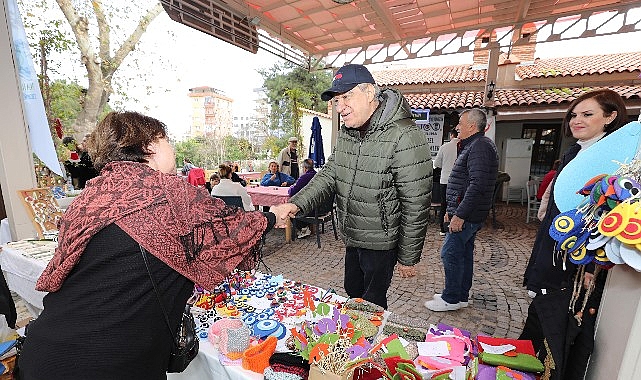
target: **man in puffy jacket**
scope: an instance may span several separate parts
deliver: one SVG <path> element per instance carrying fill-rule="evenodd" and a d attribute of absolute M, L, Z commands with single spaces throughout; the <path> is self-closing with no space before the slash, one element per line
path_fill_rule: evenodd
<path fill-rule="evenodd" d="M 343 234 L 346 247 L 344 285 L 348 296 L 364 299 L 387 309 L 386 294 L 391 282 L 395 265 L 399 262 L 399 272 L 402 277 L 416 276 L 415 264 L 419 262 L 425 238 L 432 184 L 432 164 L 426 135 L 415 125 L 407 102 L 399 92 L 391 89 L 379 90 L 371 74 L 364 66 L 349 64 L 338 70 L 333 80 L 332 87 L 321 95 L 322 100 L 330 100 L 344 123 L 339 132 L 334 151 L 321 171 L 299 192 L 291 198 L 291 203 L 279 206 L 287 209 L 292 217 L 299 211 L 307 213 L 335 196 L 339 226 Z"/>
<path fill-rule="evenodd" d="M 473 252 L 476 233 L 482 226 L 491 208 L 493 191 L 498 171 L 498 156 L 496 146 L 492 140 L 483 135 L 487 123 L 485 113 L 479 109 L 470 109 L 461 113 L 457 129 L 459 133 L 458 154 L 447 184 L 447 211 L 444 220 L 450 224 L 442 247 L 441 256 L 445 273 L 445 289 L 426 302 L 424 306 L 433 311 L 442 311 L 457 310 L 468 305 L 469 292 L 471 288 L 473 275 Z"/>

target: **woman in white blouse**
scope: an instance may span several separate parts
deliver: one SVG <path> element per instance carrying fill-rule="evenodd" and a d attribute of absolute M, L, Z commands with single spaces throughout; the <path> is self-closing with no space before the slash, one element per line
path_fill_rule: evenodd
<path fill-rule="evenodd" d="M 255 210 L 250 197 L 244 187 L 239 183 L 231 181 L 232 169 L 229 165 L 223 164 L 219 165 L 220 183 L 212 187 L 211 196 L 240 196 L 243 203 L 243 207 L 245 211 L 251 211 Z"/>

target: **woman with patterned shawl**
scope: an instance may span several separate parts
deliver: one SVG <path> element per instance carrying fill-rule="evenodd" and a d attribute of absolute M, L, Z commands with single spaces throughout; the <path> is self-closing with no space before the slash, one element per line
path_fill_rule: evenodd
<path fill-rule="evenodd" d="M 44 298 L 44 312 L 28 326 L 27 336 L 18 364 L 21 379 L 164 379 L 173 342 L 141 252 L 146 249 L 150 269 L 171 325 L 177 332 L 185 306 L 195 283 L 212 290 L 237 266 L 247 270 L 255 265 L 261 248 L 262 236 L 273 226 L 277 215 L 271 213 L 247 212 L 211 197 L 203 188 L 194 187 L 177 175 L 174 151 L 167 138 L 166 126 L 158 120 L 133 112 L 112 112 L 95 128 L 88 141 L 89 152 L 100 175 L 91 181 L 65 212 L 59 230 L 59 244 L 54 256 L 37 282 L 36 289 L 49 292 Z"/>

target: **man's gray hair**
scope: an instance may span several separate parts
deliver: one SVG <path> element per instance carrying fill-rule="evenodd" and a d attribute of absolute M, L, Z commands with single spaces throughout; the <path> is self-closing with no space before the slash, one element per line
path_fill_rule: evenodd
<path fill-rule="evenodd" d="M 303 168 L 304 168 L 307 170 L 313 169 L 314 165 L 314 161 L 312 159 L 306 158 L 308 159 L 303 160 L 302 164 Z"/>
<path fill-rule="evenodd" d="M 382 91 L 380 87 L 377 85 L 373 83 L 361 83 L 356 86 L 362 91 L 366 91 L 364 90 L 368 87 L 366 86 L 371 86 L 374 88 L 375 96 L 376 98 L 380 97 L 381 91 Z"/>
<path fill-rule="evenodd" d="M 477 126 L 477 130 L 480 132 L 485 130 L 487 123 L 487 116 L 485 112 L 481 109 L 477 108 L 474 108 L 463 111 L 459 116 L 460 119 L 464 114 L 468 114 L 468 121 L 472 122 L 473 124 Z"/>

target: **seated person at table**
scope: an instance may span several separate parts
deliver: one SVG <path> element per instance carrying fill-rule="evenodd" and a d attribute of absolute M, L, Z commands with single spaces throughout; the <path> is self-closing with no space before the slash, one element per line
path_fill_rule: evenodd
<path fill-rule="evenodd" d="M 265 174 L 261 181 L 260 186 L 277 186 L 281 187 L 290 186 L 294 184 L 296 180 L 292 177 L 286 174 L 279 171 L 279 165 L 275 161 L 271 161 L 269 165 L 269 172 Z"/>
<path fill-rule="evenodd" d="M 247 211 L 251 211 L 255 209 L 249 196 L 246 189 L 238 183 L 232 181 L 231 178 L 232 168 L 225 164 L 219 165 L 220 182 L 218 185 L 214 186 L 211 192 L 211 196 L 240 196 L 243 203 L 243 208 Z"/>
<path fill-rule="evenodd" d="M 205 187 L 210 194 L 211 192 L 213 187 L 219 184 L 220 182 L 220 177 L 218 173 L 212 173 L 210 177 L 210 181 L 205 184 Z"/>
<path fill-rule="evenodd" d="M 314 164 L 313 160 L 308 158 L 302 161 L 302 169 L 303 173 L 298 179 L 294 185 L 289 188 L 288 193 L 290 197 L 294 195 L 299 191 L 305 186 L 306 186 L 316 173 L 314 169 Z M 300 230 L 298 233 L 297 238 L 303 238 L 307 236 L 311 235 L 311 231 L 309 227 L 309 223 L 301 221 L 297 221 L 296 225 Z"/>
<path fill-rule="evenodd" d="M 298 179 L 294 185 L 289 188 L 288 193 L 290 197 L 294 195 L 299 191 L 305 186 L 306 186 L 316 173 L 314 169 L 314 164 L 313 160 L 308 158 L 308 159 L 303 160 L 302 165 L 302 169 L 303 173 Z"/>
<path fill-rule="evenodd" d="M 246 187 L 247 183 L 244 179 L 240 177 L 237 173 L 238 170 L 236 169 L 237 170 L 233 170 L 231 176 L 231 180 L 234 182 L 240 183 L 243 187 Z M 230 161 L 225 161 L 224 164 L 234 168 L 234 164 Z"/>
<path fill-rule="evenodd" d="M 49 293 L 44 296 L 44 309 L 38 318 L 29 324 L 28 333 L 18 361 L 21 379 L 165 379 L 170 355 L 187 300 L 192 294 L 195 283 L 213 291 L 234 268 L 253 268 L 260 257 L 261 238 L 281 214 L 250 212 L 228 206 L 176 175 L 176 162 L 173 148 L 167 138 L 166 125 L 157 120 L 134 112 L 110 112 L 97 126 L 88 140 L 89 153 L 101 175 L 90 181 L 65 212 L 60 223 L 58 248 L 36 284 L 36 289 Z"/>

